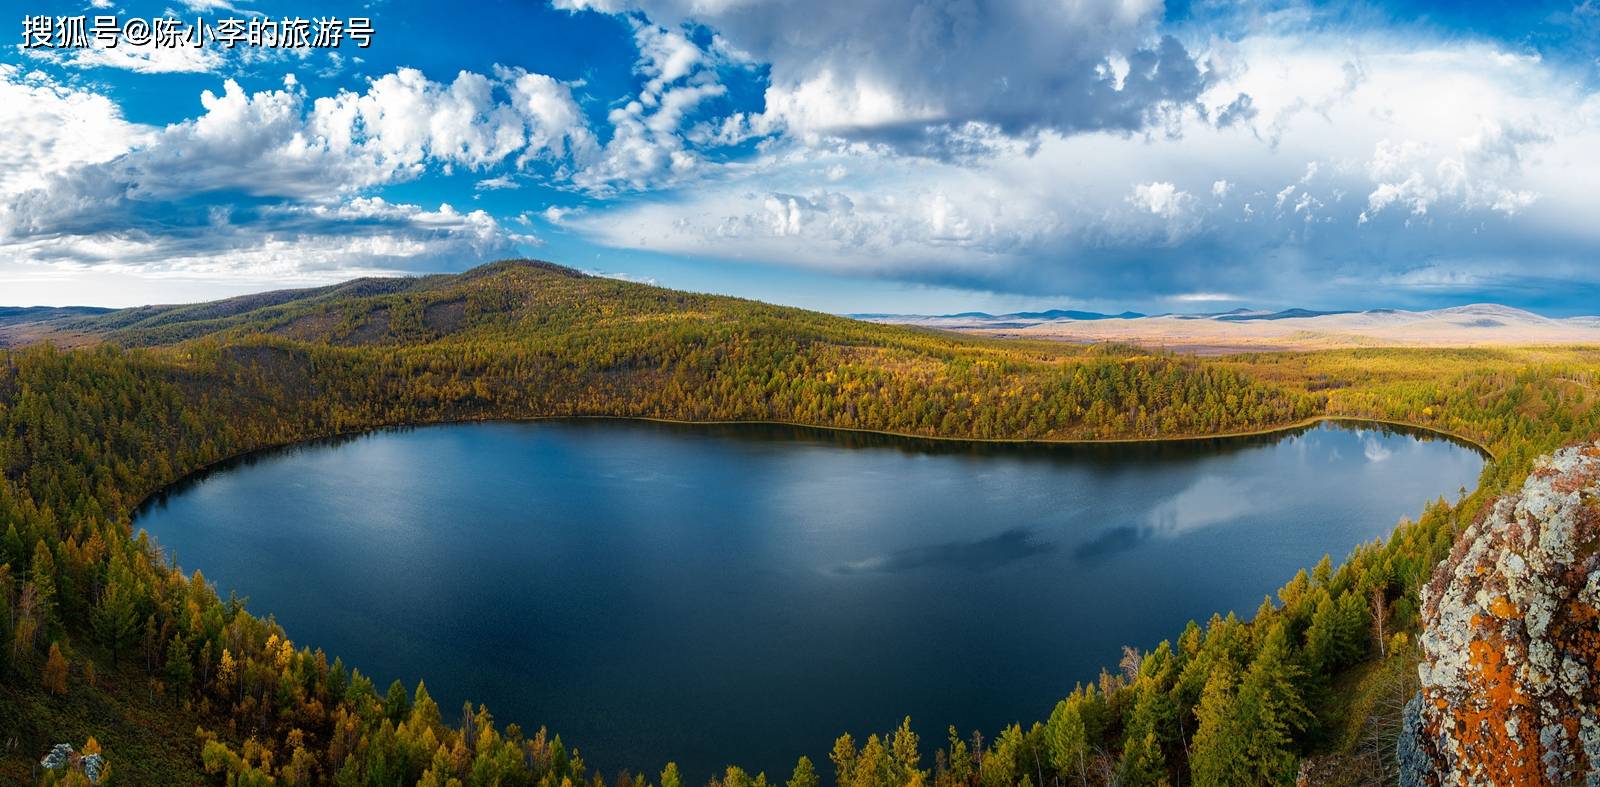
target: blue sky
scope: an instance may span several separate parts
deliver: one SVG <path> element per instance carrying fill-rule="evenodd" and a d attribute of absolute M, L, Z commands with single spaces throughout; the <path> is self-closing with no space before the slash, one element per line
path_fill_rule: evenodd
<path fill-rule="evenodd" d="M 1600 3 L 1162 3 L 1158 0 L 569 0 L 472 3 L 237 2 L 198 0 L 86 4 L 4 0 L 17 35 L 0 66 L 0 303 L 130 305 L 189 300 L 369 275 L 459 270 L 495 258 L 532 255 L 598 273 L 828 310 L 933 312 L 1060 307 L 1158 312 L 1255 307 L 1430 307 L 1492 300 L 1552 314 L 1600 313 L 1600 216 L 1592 191 L 1600 163 Z M 373 44 L 332 50 L 21 48 L 22 20 L 30 14 L 195 18 L 371 17 Z"/>

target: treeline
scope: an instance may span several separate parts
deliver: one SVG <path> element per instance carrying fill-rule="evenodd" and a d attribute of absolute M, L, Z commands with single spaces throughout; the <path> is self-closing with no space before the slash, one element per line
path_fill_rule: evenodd
<path fill-rule="evenodd" d="M 285 784 L 601 784 L 576 751 L 545 731 L 497 725 L 486 709 L 468 707 L 446 719 L 421 686 L 379 689 L 335 658 L 293 644 L 286 631 L 174 566 L 129 520 L 135 504 L 193 470 L 253 449 L 390 424 L 553 415 L 621 415 L 703 420 L 774 420 L 942 436 L 1064 439 L 1226 433 L 1283 425 L 1332 411 L 1437 425 L 1479 440 L 1497 453 L 1483 490 L 1459 505 L 1437 504 L 1386 542 L 1362 547 L 1336 571 L 1328 561 L 1288 583 L 1246 623 L 1231 614 L 1196 626 L 1071 693 L 1045 722 L 1002 730 L 992 741 L 956 735 L 927 763 L 909 725 L 887 735 L 837 741 L 830 764 L 799 763 L 787 784 L 808 787 L 830 774 L 840 785 L 1156 783 L 1284 783 L 1306 753 L 1356 751 L 1380 683 L 1410 670 L 1419 586 L 1485 497 L 1526 470 L 1529 457 L 1597 427 L 1589 355 L 1438 358 L 1335 353 L 1205 362 L 1122 348 L 1087 348 L 971 341 L 710 296 L 694 296 L 525 265 L 504 265 L 402 288 L 366 284 L 354 295 L 222 308 L 141 317 L 132 329 L 200 337 L 150 350 L 32 348 L 0 354 L 0 707 L 16 723 L 0 764 L 0 778 L 31 779 L 31 760 L 93 716 L 114 778 L 133 783 Z M 732 768 L 716 782 L 731 787 L 767 781 Z M 681 787 L 671 765 L 649 781 Z M 623 773 L 610 780 L 623 787 L 646 781 Z"/>

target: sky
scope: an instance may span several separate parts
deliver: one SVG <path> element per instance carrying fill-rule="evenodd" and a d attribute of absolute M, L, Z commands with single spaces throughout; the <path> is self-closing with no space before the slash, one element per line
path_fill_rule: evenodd
<path fill-rule="evenodd" d="M 0 1 L 14 35 L 0 52 L 0 305 L 118 305 L 189 301 L 374 275 L 450 272 L 508 256 L 546 259 L 607 276 L 840 312 L 936 313 L 1054 308 L 1203 312 L 1237 308 L 1427 308 L 1493 301 L 1553 315 L 1600 314 L 1600 2 L 1392 2 L 1350 3 L 1121 0 L 513 0 L 470 3 L 314 0 Z M 160 47 L 123 37 L 115 48 L 27 46 L 35 15 L 175 19 L 213 29 L 201 46 Z M 288 19 L 370 19 L 369 44 L 275 49 L 215 41 L 218 25 Z"/>

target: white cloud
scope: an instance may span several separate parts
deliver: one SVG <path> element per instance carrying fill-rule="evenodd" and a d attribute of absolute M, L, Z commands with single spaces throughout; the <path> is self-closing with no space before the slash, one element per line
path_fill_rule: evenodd
<path fill-rule="evenodd" d="M 634 38 L 640 54 L 634 70 L 646 80 L 637 97 L 612 109 L 607 115 L 612 137 L 594 155 L 580 156 L 573 181 L 582 188 L 597 193 L 654 188 L 681 182 L 698 171 L 702 163 L 699 152 L 688 143 L 733 144 L 752 133 L 742 115 L 728 118 L 720 130 L 682 128 L 686 120 L 704 101 L 727 94 L 717 75 L 718 55 L 702 50 L 681 32 L 634 18 Z"/>
<path fill-rule="evenodd" d="M 500 162 L 528 146 L 527 117 L 513 102 L 500 102 L 495 95 L 497 84 L 484 75 L 462 70 L 450 84 L 431 81 L 416 69 L 403 68 L 373 80 L 364 94 L 345 90 L 332 97 L 317 99 L 308 124 L 317 135 L 316 141 L 334 154 L 358 153 L 380 167 L 402 172 L 419 166 L 427 159 L 479 169 Z"/>
<path fill-rule="evenodd" d="M 38 73 L 26 74 L 16 65 L 0 63 L 0 147 L 0 195 L 12 195 L 43 186 L 50 177 L 80 165 L 108 161 L 149 138 L 152 129 L 125 121 L 118 106 L 97 93 L 59 85 Z"/>
<path fill-rule="evenodd" d="M 546 75 L 529 72 L 523 69 L 496 66 L 495 75 L 506 84 L 512 106 L 525 118 L 528 137 L 525 152 L 519 163 L 539 158 L 558 160 L 568 157 L 578 161 L 590 160 L 594 155 L 596 144 L 582 111 L 573 97 L 570 86 Z"/>
<path fill-rule="evenodd" d="M 1364 436 L 1362 441 L 1363 447 L 1363 454 L 1367 461 L 1373 463 L 1381 463 L 1393 457 L 1393 449 L 1386 446 L 1373 436 Z"/>
<path fill-rule="evenodd" d="M 70 49 L 18 49 L 30 57 L 59 63 L 81 69 L 102 68 L 116 68 L 144 74 L 173 73 L 206 73 L 219 71 L 226 61 L 222 50 L 211 47 L 199 48 L 188 46 L 156 46 L 151 40 L 136 44 L 120 38 L 115 47 L 94 46 Z"/>
<path fill-rule="evenodd" d="M 1529 273 L 1522 250 L 1539 249 L 1546 271 L 1571 271 L 1588 281 L 1600 281 L 1600 273 L 1582 267 L 1600 238 L 1584 183 L 1600 182 L 1600 100 L 1543 62 L 1498 55 L 1490 43 L 1264 30 L 1201 56 L 1226 63 L 1200 102 L 1215 109 L 1241 93 L 1252 95 L 1255 116 L 1221 127 L 1196 127 L 1182 136 L 1044 132 L 1029 146 L 988 136 L 978 155 L 937 161 L 897 154 L 891 147 L 793 135 L 763 147 L 764 155 L 669 196 L 599 208 L 571 224 L 602 244 L 1020 292 L 1172 294 L 1230 292 L 1257 298 L 1315 292 L 1332 299 L 1347 291 L 1369 298 L 1371 282 L 1402 274 L 1420 259 L 1474 272 L 1478 282 L 1502 281 Z M 1209 189 L 1215 201 L 1193 198 Z"/>
<path fill-rule="evenodd" d="M 644 276 L 622 272 L 608 272 L 600 270 L 585 270 L 583 272 L 589 275 L 655 286 L 659 284 L 658 280 L 654 277 Z"/>
<path fill-rule="evenodd" d="M 1180 217 L 1192 201 L 1191 195 L 1178 189 L 1170 182 L 1153 182 L 1135 186 L 1133 195 L 1127 199 L 1132 204 L 1162 218 L 1173 219 Z"/>
<path fill-rule="evenodd" d="M 16 263 L 168 273 L 339 278 L 352 272 L 453 267 L 502 256 L 541 243 L 534 235 L 510 232 L 484 211 L 460 212 L 445 204 L 434 211 L 362 195 L 370 188 L 413 177 L 431 165 L 486 169 L 519 154 L 524 158 L 548 154 L 553 140 L 570 141 L 577 134 L 545 128 L 542 119 L 519 112 L 506 83 L 463 71 L 452 83 L 435 83 L 408 69 L 374 80 L 366 93 L 345 92 L 307 108 L 298 80 L 285 79 L 285 89 L 248 93 L 229 79 L 220 95 L 208 90 L 201 95 L 202 115 L 156 131 L 124 123 L 112 103 L 95 94 L 62 88 L 7 68 L 0 71 L 0 96 L 22 111 L 15 118 L 0 116 L 0 160 L 17 163 L 1 183 L 10 197 L 0 204 L 0 252 Z M 508 172 L 483 180 L 499 186 L 514 182 Z"/>
<path fill-rule="evenodd" d="M 475 185 L 475 189 L 480 191 L 487 190 L 514 190 L 520 188 L 520 183 L 506 175 L 502 175 L 491 178 L 481 179 Z"/>
<path fill-rule="evenodd" d="M 204 94 L 198 116 L 158 130 L 128 124 L 103 96 L 29 80 L 7 66 L 0 87 L 22 118 L 1 116 L 0 251 L 31 260 L 112 260 L 119 253 L 153 266 L 170 257 L 198 265 L 251 239 L 315 265 L 419 264 L 448 248 L 465 257 L 538 242 L 470 212 L 382 209 L 359 202 L 385 186 L 441 170 L 469 172 L 480 190 L 538 181 L 608 199 L 583 212 L 554 206 L 516 219 L 571 229 L 602 244 L 1004 291 L 1185 296 L 1369 290 L 1374 281 L 1405 288 L 1476 285 L 1526 273 L 1521 254 L 1543 254 L 1543 270 L 1599 280 L 1584 264 L 1600 240 L 1589 184 L 1600 179 L 1600 97 L 1554 65 L 1471 40 L 1310 29 L 1272 16 L 1240 37 L 1189 48 L 1157 38 L 1159 2 L 1098 0 L 1045 7 L 1014 0 L 977 10 L 896 0 L 796 5 L 751 0 L 636 0 L 649 19 L 609 0 L 566 0 L 564 7 L 629 12 L 639 92 L 610 104 L 607 122 L 591 128 L 570 84 L 516 67 L 438 76 L 403 68 L 332 96 L 312 97 L 297 79 L 278 90 L 248 91 L 232 81 Z M 763 108 L 723 112 L 732 69 L 770 65 Z M 211 229 L 162 244 L 150 238 L 175 226 Z M 755 141 L 727 162 L 715 148 Z M 333 235 L 353 225 L 366 235 L 348 244 Z M 268 203 L 266 208 L 239 207 L 241 193 Z M 1466 275 L 1438 283 L 1440 269 Z"/>
<path fill-rule="evenodd" d="M 90 270 L 146 276 L 201 276 L 219 280 L 243 277 L 328 282 L 359 276 L 460 268 L 477 262 L 520 254 L 521 249 L 541 244 L 536 236 L 507 232 L 495 219 L 481 210 L 462 213 L 445 203 L 434 210 L 372 198 L 356 198 L 343 203 L 275 206 L 238 223 L 227 208 L 213 210 L 204 224 L 155 232 L 137 222 L 112 224 L 71 233 L 13 236 L 0 235 L 0 246 L 12 261 L 69 270 Z"/>
<path fill-rule="evenodd" d="M 539 214 L 550 224 L 560 226 L 564 224 L 570 216 L 581 215 L 585 210 L 581 207 L 571 208 L 551 205 Z"/>
<path fill-rule="evenodd" d="M 1019 0 L 985 3 L 927 3 L 916 0 L 821 0 L 807 4 L 766 0 L 557 0 L 557 8 L 615 13 L 638 11 L 670 30 L 687 21 L 715 29 L 728 48 L 771 67 L 762 126 L 786 126 L 795 136 L 828 135 L 890 142 L 901 147 L 943 149 L 942 135 L 976 122 L 1014 136 L 1049 128 L 1064 133 L 1102 129 L 1141 130 L 1175 109 L 1192 104 L 1206 82 L 1203 69 L 1176 39 L 1153 36 L 1163 8 L 1159 0 L 1086 0 L 1067 4 Z M 675 48 L 678 63 L 687 63 L 689 52 Z"/>

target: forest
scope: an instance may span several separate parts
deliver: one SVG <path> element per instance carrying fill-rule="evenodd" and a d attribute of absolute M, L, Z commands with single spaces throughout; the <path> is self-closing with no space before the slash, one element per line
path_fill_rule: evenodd
<path fill-rule="evenodd" d="M 1163 643 L 1129 643 L 1122 660 L 1060 699 L 1050 717 L 993 731 L 915 731 L 914 721 L 861 739 L 842 734 L 826 763 L 801 759 L 789 774 L 750 774 L 733 764 L 712 785 L 868 785 L 1291 784 L 1304 767 L 1316 783 L 1381 783 L 1391 771 L 1399 705 L 1415 691 L 1419 594 L 1461 530 L 1498 494 L 1523 480 L 1535 456 L 1600 432 L 1600 347 L 1433 350 L 1371 349 L 1193 358 L 1118 346 L 988 340 L 862 322 L 732 298 L 692 294 L 580 274 L 548 263 L 510 260 L 454 275 L 358 282 L 179 307 L 151 307 L 61 318 L 38 329 L 39 340 L 0 351 L 0 782 L 85 782 L 81 770 L 37 772 L 38 759 L 60 741 L 105 758 L 102 784 L 682 785 L 673 763 L 648 764 L 646 773 L 597 773 L 585 766 L 578 742 L 473 705 L 441 710 L 422 685 L 381 687 L 337 657 L 305 646 L 238 597 L 221 598 L 197 567 L 180 567 L 130 521 L 138 503 L 188 474 L 252 450 L 400 424 L 571 416 L 782 422 L 958 439 L 1093 440 L 1176 438 L 1258 432 L 1330 417 L 1375 419 L 1425 428 L 1474 442 L 1492 455 L 1476 490 L 1431 504 L 1388 537 L 1298 572 L 1256 609 L 1191 622 Z"/>

